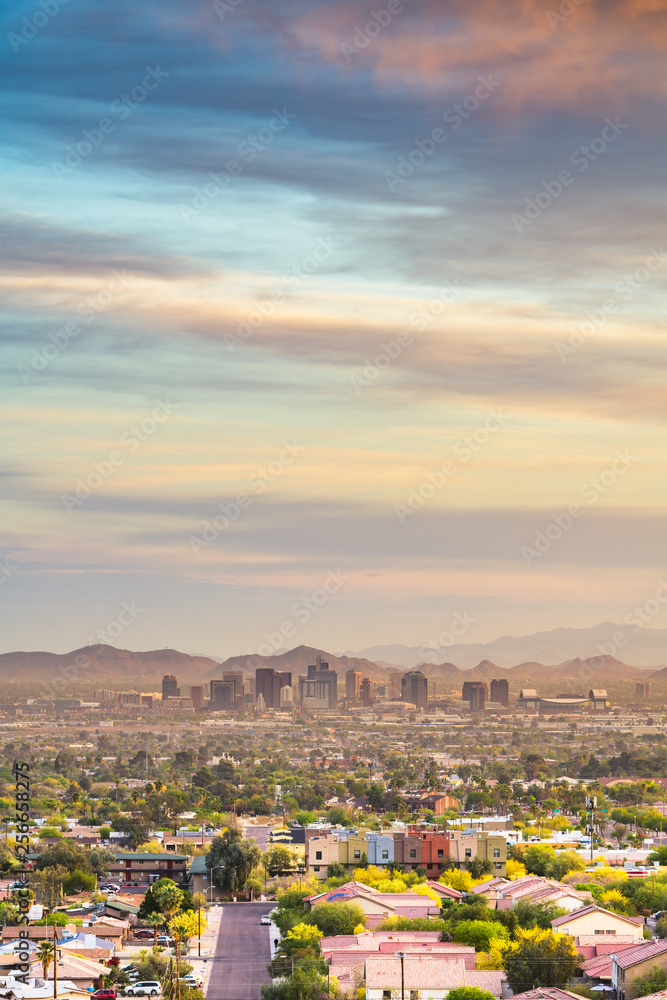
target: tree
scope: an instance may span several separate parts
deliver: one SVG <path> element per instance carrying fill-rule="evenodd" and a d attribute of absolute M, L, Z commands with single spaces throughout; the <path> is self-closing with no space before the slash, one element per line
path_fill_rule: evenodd
<path fill-rule="evenodd" d="M 365 925 L 367 919 L 359 904 L 352 902 L 341 902 L 339 903 L 323 903 L 313 908 L 308 915 L 312 923 L 317 926 L 324 936 L 328 937 L 338 935 L 351 935 L 359 925 Z"/>
<path fill-rule="evenodd" d="M 270 876 L 274 876 L 286 872 L 291 872 L 295 866 L 295 857 L 289 849 L 281 845 L 276 845 L 269 848 L 265 853 L 263 857 L 264 867 Z"/>
<path fill-rule="evenodd" d="M 48 974 L 50 966 L 54 959 L 55 952 L 54 945 L 51 941 L 45 941 L 40 942 L 36 950 L 36 956 L 42 967 L 44 980 L 48 980 Z"/>
<path fill-rule="evenodd" d="M 62 888 L 65 895 L 73 895 L 82 892 L 92 892 L 95 888 L 95 876 L 91 874 L 83 872 L 77 869 L 67 876 L 63 881 Z"/>
<path fill-rule="evenodd" d="M 554 849 L 546 845 L 532 845 L 523 852 L 523 862 L 529 873 L 535 874 L 541 876 L 546 876 L 548 867 L 555 855 Z"/>
<path fill-rule="evenodd" d="M 508 944 L 503 954 L 508 984 L 513 993 L 517 994 L 541 986 L 557 987 L 563 989 L 575 973 L 580 959 L 569 936 L 536 928 L 530 930 L 518 929 L 515 941 Z"/>
<path fill-rule="evenodd" d="M 346 872 L 343 866 L 339 862 L 334 862 L 327 867 L 327 879 L 336 878 L 347 878 Z"/>
<path fill-rule="evenodd" d="M 166 878 L 161 878 L 147 889 L 138 911 L 138 917 L 143 920 L 158 914 L 162 918 L 162 923 L 168 923 L 182 907 L 185 892 L 179 888 L 173 880 Z"/>
<path fill-rule="evenodd" d="M 551 860 L 547 863 L 546 870 L 547 876 L 560 881 L 567 874 L 572 871 L 583 871 L 586 866 L 585 860 L 573 850 L 558 851 Z"/>
<path fill-rule="evenodd" d="M 530 929 L 539 928 L 545 930 L 550 930 L 552 920 L 565 914 L 567 910 L 560 907 L 555 903 L 535 902 L 531 900 L 520 900 L 516 901 L 511 911 L 504 911 L 515 915 L 518 926 L 524 929 Z"/>
<path fill-rule="evenodd" d="M 473 859 L 467 859 L 464 866 L 474 879 L 478 879 L 492 872 L 493 868 L 493 864 L 490 860 L 477 857 Z"/>
<path fill-rule="evenodd" d="M 135 851 L 139 845 L 148 840 L 151 829 L 151 824 L 144 817 L 135 815 L 131 817 L 120 817 L 114 821 L 114 829 L 125 834 L 127 838 L 128 846 L 131 851 Z"/>
<path fill-rule="evenodd" d="M 632 981 L 632 990 L 634 995 L 639 998 L 664 990 L 667 986 L 667 974 L 655 964 L 646 975 L 638 977 Z"/>
<path fill-rule="evenodd" d="M 490 992 L 477 987 L 467 986 L 462 986 L 450 990 L 448 994 L 448 1000 L 495 1000 L 494 995 Z"/>
<path fill-rule="evenodd" d="M 474 946 L 477 952 L 489 952 L 493 944 L 500 943 L 495 940 L 501 938 L 508 941 L 508 934 L 506 928 L 501 924 L 491 920 L 468 920 L 459 922 L 454 929 L 452 937 L 455 942 L 462 943 Z"/>
<path fill-rule="evenodd" d="M 0 903 L 0 926 L 17 926 L 22 924 L 23 920 L 22 916 L 17 906 L 11 902 L 7 901 Z"/>
<path fill-rule="evenodd" d="M 66 869 L 70 873 L 77 870 L 88 873 L 93 873 L 93 867 L 91 861 L 91 852 L 86 851 L 70 839 L 63 839 L 57 844 L 42 851 L 36 862 L 36 869 L 41 870 L 54 867 Z"/>
<path fill-rule="evenodd" d="M 237 825 L 230 825 L 221 836 L 215 837 L 211 843 L 206 859 L 206 866 L 211 873 L 212 883 L 227 892 L 239 891 L 243 889 L 253 869 L 261 860 L 261 851 L 256 844 L 243 838 L 241 828 Z"/>

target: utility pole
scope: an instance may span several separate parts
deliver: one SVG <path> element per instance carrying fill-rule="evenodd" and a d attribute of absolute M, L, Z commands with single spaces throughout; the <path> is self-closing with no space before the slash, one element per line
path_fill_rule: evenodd
<path fill-rule="evenodd" d="M 401 962 L 401 1000 L 405 1000 L 404 975 L 404 965 L 405 953 L 403 952 L 396 953 L 396 957 L 399 957 Z"/>
<path fill-rule="evenodd" d="M 56 1000 L 57 996 L 57 962 L 58 958 L 57 953 L 57 928 L 54 922 L 53 931 L 53 937 L 54 959 L 54 981 L 53 994 L 54 1000 Z"/>
<path fill-rule="evenodd" d="M 201 901 L 198 905 L 198 957 L 202 956 L 201 955 Z"/>
<path fill-rule="evenodd" d="M 588 796 L 586 803 L 587 809 L 590 815 L 590 822 L 589 829 L 591 841 L 590 844 L 590 855 L 591 863 L 593 862 L 594 850 L 595 822 L 595 810 L 597 803 L 596 796 Z"/>

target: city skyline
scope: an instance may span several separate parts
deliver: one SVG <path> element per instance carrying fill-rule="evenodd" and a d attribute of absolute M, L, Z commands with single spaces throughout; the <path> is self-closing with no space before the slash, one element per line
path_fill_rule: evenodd
<path fill-rule="evenodd" d="M 657 608 L 637 627 L 666 628 L 664 469 L 664 226 L 662 81 L 667 15 L 649 0 L 541 4 L 531 0 L 507 11 L 490 2 L 382 0 L 376 5 L 226 0 L 104 5 L 97 0 L 29 6 L 12 0 L 0 11 L 5 102 L 0 150 L 5 181 L 0 237 L 3 260 L 2 408 L 10 432 L 2 467 L 3 531 L 0 537 L 1 650 L 77 650 L 113 625 L 113 644 L 130 650 L 172 648 L 215 656 L 252 652 L 277 635 L 286 649 L 302 644 L 332 651 L 392 642 L 421 647 L 453 628 L 459 644 L 626 620 L 637 605 Z"/>

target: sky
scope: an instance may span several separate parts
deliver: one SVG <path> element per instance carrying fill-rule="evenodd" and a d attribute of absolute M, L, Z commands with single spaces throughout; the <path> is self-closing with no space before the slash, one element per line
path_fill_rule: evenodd
<path fill-rule="evenodd" d="M 650 627 L 667 626 L 662 587 L 667 521 L 665 514 L 665 77 L 667 7 L 659 0 L 519 0 L 515 4 L 461 0 L 214 0 L 117 0 L 7 0 L 0 9 L 2 301 L 0 399 L 6 431 L 0 475 L 0 648 L 64 652 L 100 640 L 128 649 L 174 648 L 219 657 L 306 644 L 335 652 L 383 643 L 424 644 L 457 621 L 463 642 L 622 619 L 634 606 L 651 602 Z"/>

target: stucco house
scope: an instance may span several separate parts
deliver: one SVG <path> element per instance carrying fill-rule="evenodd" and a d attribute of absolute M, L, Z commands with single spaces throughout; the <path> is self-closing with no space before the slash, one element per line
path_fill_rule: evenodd
<path fill-rule="evenodd" d="M 617 1000 L 633 1000 L 638 994 L 637 988 L 633 985 L 635 980 L 646 975 L 655 966 L 667 973 L 667 940 L 648 940 L 620 952 L 612 954 L 612 985 L 616 992 Z"/>
<path fill-rule="evenodd" d="M 627 916 L 610 911 L 594 905 L 590 905 L 554 919 L 551 924 L 554 931 L 567 934 L 573 937 L 594 935 L 623 936 L 631 935 L 638 942 L 643 940 L 643 930 L 644 920 L 642 916 L 634 917 Z"/>

